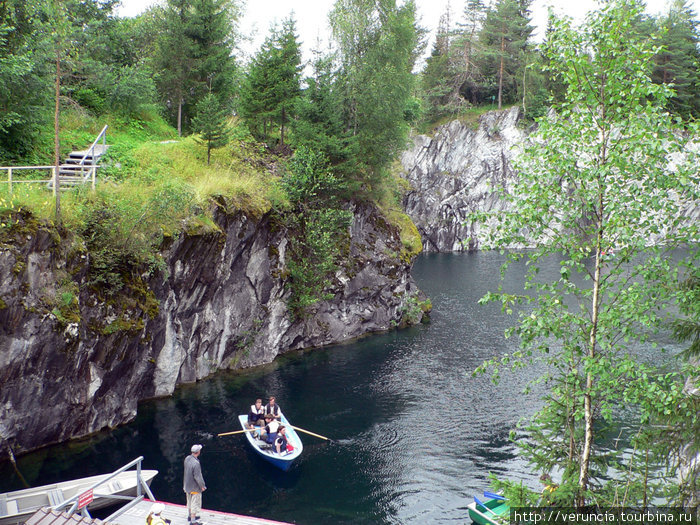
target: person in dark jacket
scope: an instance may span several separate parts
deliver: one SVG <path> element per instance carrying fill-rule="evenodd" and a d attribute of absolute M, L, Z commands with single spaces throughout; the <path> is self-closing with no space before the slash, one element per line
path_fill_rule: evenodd
<path fill-rule="evenodd" d="M 288 443 L 286 435 L 286 427 L 283 425 L 281 425 L 278 430 L 277 436 L 274 443 L 274 451 L 278 453 L 278 454 L 287 452 L 287 445 Z"/>
<path fill-rule="evenodd" d="M 247 419 L 248 428 L 252 429 L 256 426 L 264 426 L 265 423 L 264 418 L 265 413 L 264 408 L 262 405 L 262 399 L 257 399 L 253 405 L 251 405 L 248 415 L 248 421 Z"/>
<path fill-rule="evenodd" d="M 201 510 L 202 506 L 202 492 L 207 489 L 203 478 L 199 458 L 202 448 L 202 444 L 196 444 L 191 447 L 191 454 L 184 459 L 184 474 L 183 489 L 186 494 L 187 507 L 188 511 L 188 521 L 193 525 L 203 525 L 199 520 L 198 514 Z"/>

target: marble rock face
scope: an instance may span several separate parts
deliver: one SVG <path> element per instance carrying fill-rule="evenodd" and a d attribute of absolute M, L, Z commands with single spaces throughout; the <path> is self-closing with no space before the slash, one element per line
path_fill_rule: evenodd
<path fill-rule="evenodd" d="M 488 112 L 481 117 L 477 129 L 457 120 L 438 128 L 433 137 L 419 135 L 414 137 L 412 146 L 401 155 L 402 175 L 410 184 L 411 189 L 405 196 L 403 203 L 405 211 L 415 223 L 423 239 L 423 249 L 428 252 L 441 252 L 462 251 L 478 249 L 480 243 L 478 226 L 467 221 L 467 214 L 478 211 L 496 211 L 504 209 L 504 204 L 495 192 L 496 188 L 507 187 L 508 180 L 514 176 L 512 160 L 526 137 L 526 131 L 517 126 L 520 116 L 520 108 L 514 107 L 508 110 Z"/>
<path fill-rule="evenodd" d="M 217 231 L 177 236 L 161 251 L 166 267 L 145 282 L 153 300 L 150 310 L 135 300 L 136 308 L 124 308 L 118 300 L 102 300 L 85 285 L 92 259 L 86 249 L 78 250 L 69 233 L 58 235 L 53 227 L 37 225 L 0 246 L 0 447 L 11 446 L 15 454 L 122 424 L 135 417 L 139 400 L 171 394 L 178 385 L 197 381 L 221 369 L 240 369 L 268 363 L 284 352 L 342 342 L 372 332 L 388 330 L 411 321 L 406 314 L 422 296 L 410 275 L 412 262 L 401 257 L 402 245 L 399 233 L 373 206 L 353 205 L 347 260 L 337 273 L 330 291 L 333 298 L 319 302 L 302 318 L 293 318 L 287 307 L 290 291 L 286 285 L 285 258 L 290 241 L 285 230 L 269 215 L 254 220 L 242 213 L 230 214 L 219 212 L 215 219 Z M 77 294 L 70 319 L 51 307 L 65 296 L 66 285 Z"/>

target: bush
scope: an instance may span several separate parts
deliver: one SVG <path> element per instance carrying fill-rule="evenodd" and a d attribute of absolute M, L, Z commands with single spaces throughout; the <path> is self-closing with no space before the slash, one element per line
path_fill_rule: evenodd
<path fill-rule="evenodd" d="M 117 81 L 115 87 L 108 97 L 109 107 L 113 110 L 126 116 L 134 116 L 146 110 L 154 103 L 156 96 L 156 88 L 152 76 L 152 72 L 144 67 L 134 66 L 124 66 L 119 72 Z"/>

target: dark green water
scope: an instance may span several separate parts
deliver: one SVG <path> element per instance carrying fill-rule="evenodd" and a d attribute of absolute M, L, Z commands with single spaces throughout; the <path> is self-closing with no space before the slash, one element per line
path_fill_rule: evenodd
<path fill-rule="evenodd" d="M 515 343 L 503 340 L 503 329 L 513 320 L 501 315 L 498 306 L 477 306 L 477 300 L 488 290 L 496 290 L 502 257 L 495 253 L 426 255 L 417 259 L 413 273 L 420 287 L 431 297 L 434 307 L 431 324 L 369 337 L 350 344 L 285 356 L 271 365 L 243 374 L 221 374 L 198 384 L 180 388 L 172 397 L 141 403 L 137 419 L 127 426 L 78 442 L 48 448 L 19 458 L 19 467 L 32 486 L 108 472 L 143 454 L 145 467 L 161 471 L 151 486 L 156 498 L 183 504 L 182 463 L 192 443 L 204 443 L 201 461 L 208 489 L 204 494 L 204 507 L 302 524 L 416 524 L 468 522 L 466 506 L 486 485 L 489 471 L 537 487 L 507 436 L 519 418 L 532 414 L 538 405 L 537 397 L 520 394 L 528 377 L 507 375 L 497 388 L 486 377 L 472 378 L 470 372 L 484 360 L 507 350 Z M 256 457 L 242 435 L 217 438 L 217 433 L 238 429 L 236 414 L 245 413 L 253 399 L 274 394 L 292 424 L 335 439 L 332 444 L 302 434 L 305 452 L 289 473 L 283 473 Z M 23 488 L 7 463 L 0 464 L 0 492 Z M 516 268 L 506 275 L 506 287 L 522 290 L 522 271 Z M 557 262 L 548 271 L 558 274 Z"/>

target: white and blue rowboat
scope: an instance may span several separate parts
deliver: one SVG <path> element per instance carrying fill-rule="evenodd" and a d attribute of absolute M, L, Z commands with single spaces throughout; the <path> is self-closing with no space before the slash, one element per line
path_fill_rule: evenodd
<path fill-rule="evenodd" d="M 97 483 L 110 477 L 110 473 L 94 476 L 0 494 L 0 525 L 18 525 L 26 522 L 28 518 L 41 508 L 56 506 L 71 498 L 84 492 Z M 123 503 L 124 499 L 118 499 L 111 496 L 137 496 L 137 471 L 125 471 L 117 475 L 94 490 L 92 502 L 87 506 L 90 511 L 102 508 L 118 503 Z M 157 474 L 158 470 L 142 470 L 141 474 L 144 481 L 149 485 Z"/>
<path fill-rule="evenodd" d="M 303 445 L 300 438 L 283 414 L 281 414 L 281 424 L 286 427 L 286 435 L 288 443 L 295 447 L 291 452 L 274 453 L 272 448 L 266 448 L 268 444 L 254 436 L 254 432 L 250 431 L 245 432 L 248 441 L 256 452 L 264 459 L 284 471 L 288 471 L 292 464 L 301 454 L 303 450 Z M 248 419 L 247 415 L 239 415 L 239 420 L 243 429 L 247 431 L 248 427 L 247 423 Z"/>

